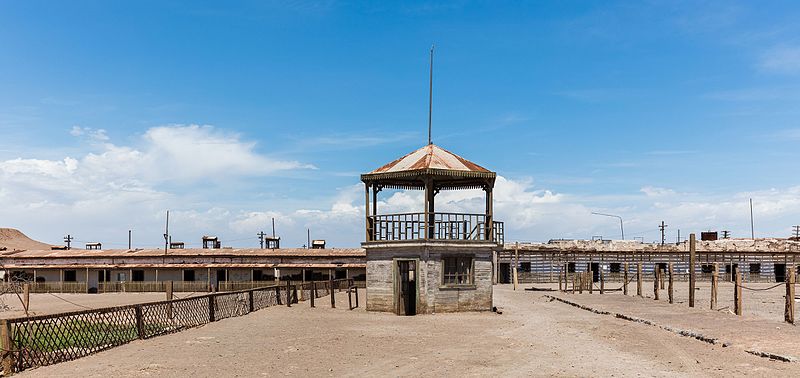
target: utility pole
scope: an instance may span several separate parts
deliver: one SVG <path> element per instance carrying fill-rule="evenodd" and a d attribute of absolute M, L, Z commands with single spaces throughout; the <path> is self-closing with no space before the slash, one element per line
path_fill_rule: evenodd
<path fill-rule="evenodd" d="M 264 249 L 264 239 L 265 233 L 262 231 L 257 234 L 257 235 L 259 238 L 260 244 L 260 248 L 263 249 Z"/>
<path fill-rule="evenodd" d="M 750 209 L 751 227 L 751 238 L 754 239 L 755 239 L 754 234 L 754 228 L 753 209 L 753 202 L 751 197 L 750 200 Z"/>
<path fill-rule="evenodd" d="M 621 232 L 621 239 L 625 241 L 624 233 L 623 220 L 621 216 L 617 215 L 601 213 L 595 212 L 590 213 L 593 215 L 597 215 L 602 216 L 611 217 L 619 219 Z"/>
<path fill-rule="evenodd" d="M 169 242 L 169 210 L 167 210 L 166 213 L 166 221 L 164 237 L 165 241 L 165 248 L 164 246 L 165 256 L 168 252 Z"/>
<path fill-rule="evenodd" d="M 64 239 L 65 242 L 68 250 L 72 249 L 71 248 L 71 242 L 74 238 L 69 234 L 65 236 Z"/>
<path fill-rule="evenodd" d="M 677 244 L 680 244 L 681 240 L 680 233 L 680 229 L 678 229 L 677 232 Z"/>
<path fill-rule="evenodd" d="M 795 225 L 794 227 L 793 225 L 794 238 L 798 240 L 800 240 L 800 225 Z"/>
<path fill-rule="evenodd" d="M 273 216 L 272 221 L 272 236 L 274 239 L 276 235 L 275 226 L 275 219 Z"/>
<path fill-rule="evenodd" d="M 128 230 L 128 248 L 130 251 L 131 247 L 132 243 L 131 244 L 132 238 L 132 230 Z"/>
<path fill-rule="evenodd" d="M 308 230 L 307 228 L 307 248 L 310 249 L 311 247 L 310 231 L 310 227 Z"/>
<path fill-rule="evenodd" d="M 661 245 L 664 245 L 665 243 L 665 230 L 667 226 L 663 220 L 659 226 L 659 228 L 661 232 Z"/>
<path fill-rule="evenodd" d="M 730 231 L 726 230 L 723 230 L 722 233 L 722 238 L 725 239 L 729 239 L 730 235 Z"/>

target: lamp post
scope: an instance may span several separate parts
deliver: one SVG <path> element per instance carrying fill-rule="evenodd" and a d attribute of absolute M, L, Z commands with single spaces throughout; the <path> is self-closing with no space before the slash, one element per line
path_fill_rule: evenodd
<path fill-rule="evenodd" d="M 625 240 L 624 234 L 623 221 L 622 217 L 617 215 L 608 214 L 602 213 L 593 212 L 590 214 L 596 215 L 610 217 L 618 218 L 620 223 L 621 234 L 622 240 Z"/>

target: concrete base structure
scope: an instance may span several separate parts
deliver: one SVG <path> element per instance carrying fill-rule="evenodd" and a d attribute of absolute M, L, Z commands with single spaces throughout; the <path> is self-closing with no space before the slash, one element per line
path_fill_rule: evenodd
<path fill-rule="evenodd" d="M 391 312 L 401 315 L 428 314 L 439 312 L 479 311 L 491 311 L 493 305 L 492 292 L 493 267 L 492 260 L 493 251 L 499 247 L 496 243 L 484 243 L 435 240 L 417 242 L 413 241 L 377 242 L 363 243 L 367 258 L 367 284 L 366 309 L 370 311 Z M 456 258 L 469 264 L 468 280 L 458 283 L 448 282 L 445 278 L 445 260 Z"/>

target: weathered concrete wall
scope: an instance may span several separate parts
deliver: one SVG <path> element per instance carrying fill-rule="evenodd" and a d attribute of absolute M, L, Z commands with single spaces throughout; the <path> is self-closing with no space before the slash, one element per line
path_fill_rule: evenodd
<path fill-rule="evenodd" d="M 396 259 L 418 259 L 417 270 L 417 314 L 441 312 L 472 311 L 490 311 L 492 307 L 492 255 L 493 245 L 473 245 L 465 244 L 459 245 L 440 243 L 385 243 L 377 246 L 364 246 L 367 250 L 367 288 L 366 309 L 370 311 L 395 312 L 397 299 L 395 275 Z M 468 255 L 473 257 L 473 286 L 446 287 L 443 283 L 443 257 L 448 255 Z"/>

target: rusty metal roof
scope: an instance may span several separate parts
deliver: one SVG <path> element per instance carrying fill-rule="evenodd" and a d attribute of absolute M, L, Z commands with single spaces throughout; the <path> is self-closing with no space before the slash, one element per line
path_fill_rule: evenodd
<path fill-rule="evenodd" d="M 279 249 L 229 249 L 171 249 L 165 254 L 164 249 L 134 249 L 82 250 L 75 249 L 69 250 L 16 250 L 0 252 L 0 261 L 6 259 L 29 258 L 78 258 L 107 257 L 111 258 L 120 257 L 152 257 L 175 256 L 224 257 L 307 257 L 311 258 L 350 257 L 362 257 L 366 256 L 365 250 L 360 248 L 330 249 L 283 248 Z"/>
<path fill-rule="evenodd" d="M 429 144 L 373 171 L 370 174 L 433 169 L 465 171 L 471 172 L 492 173 L 487 169 L 482 167 L 434 144 Z"/>
<path fill-rule="evenodd" d="M 429 144 L 369 173 L 361 175 L 361 179 L 366 183 L 374 182 L 383 186 L 400 189 L 421 189 L 424 185 L 423 178 L 428 177 L 434 177 L 438 188 L 449 189 L 478 188 L 488 185 L 493 186 L 496 177 L 496 173 L 461 157 L 434 144 Z"/>

